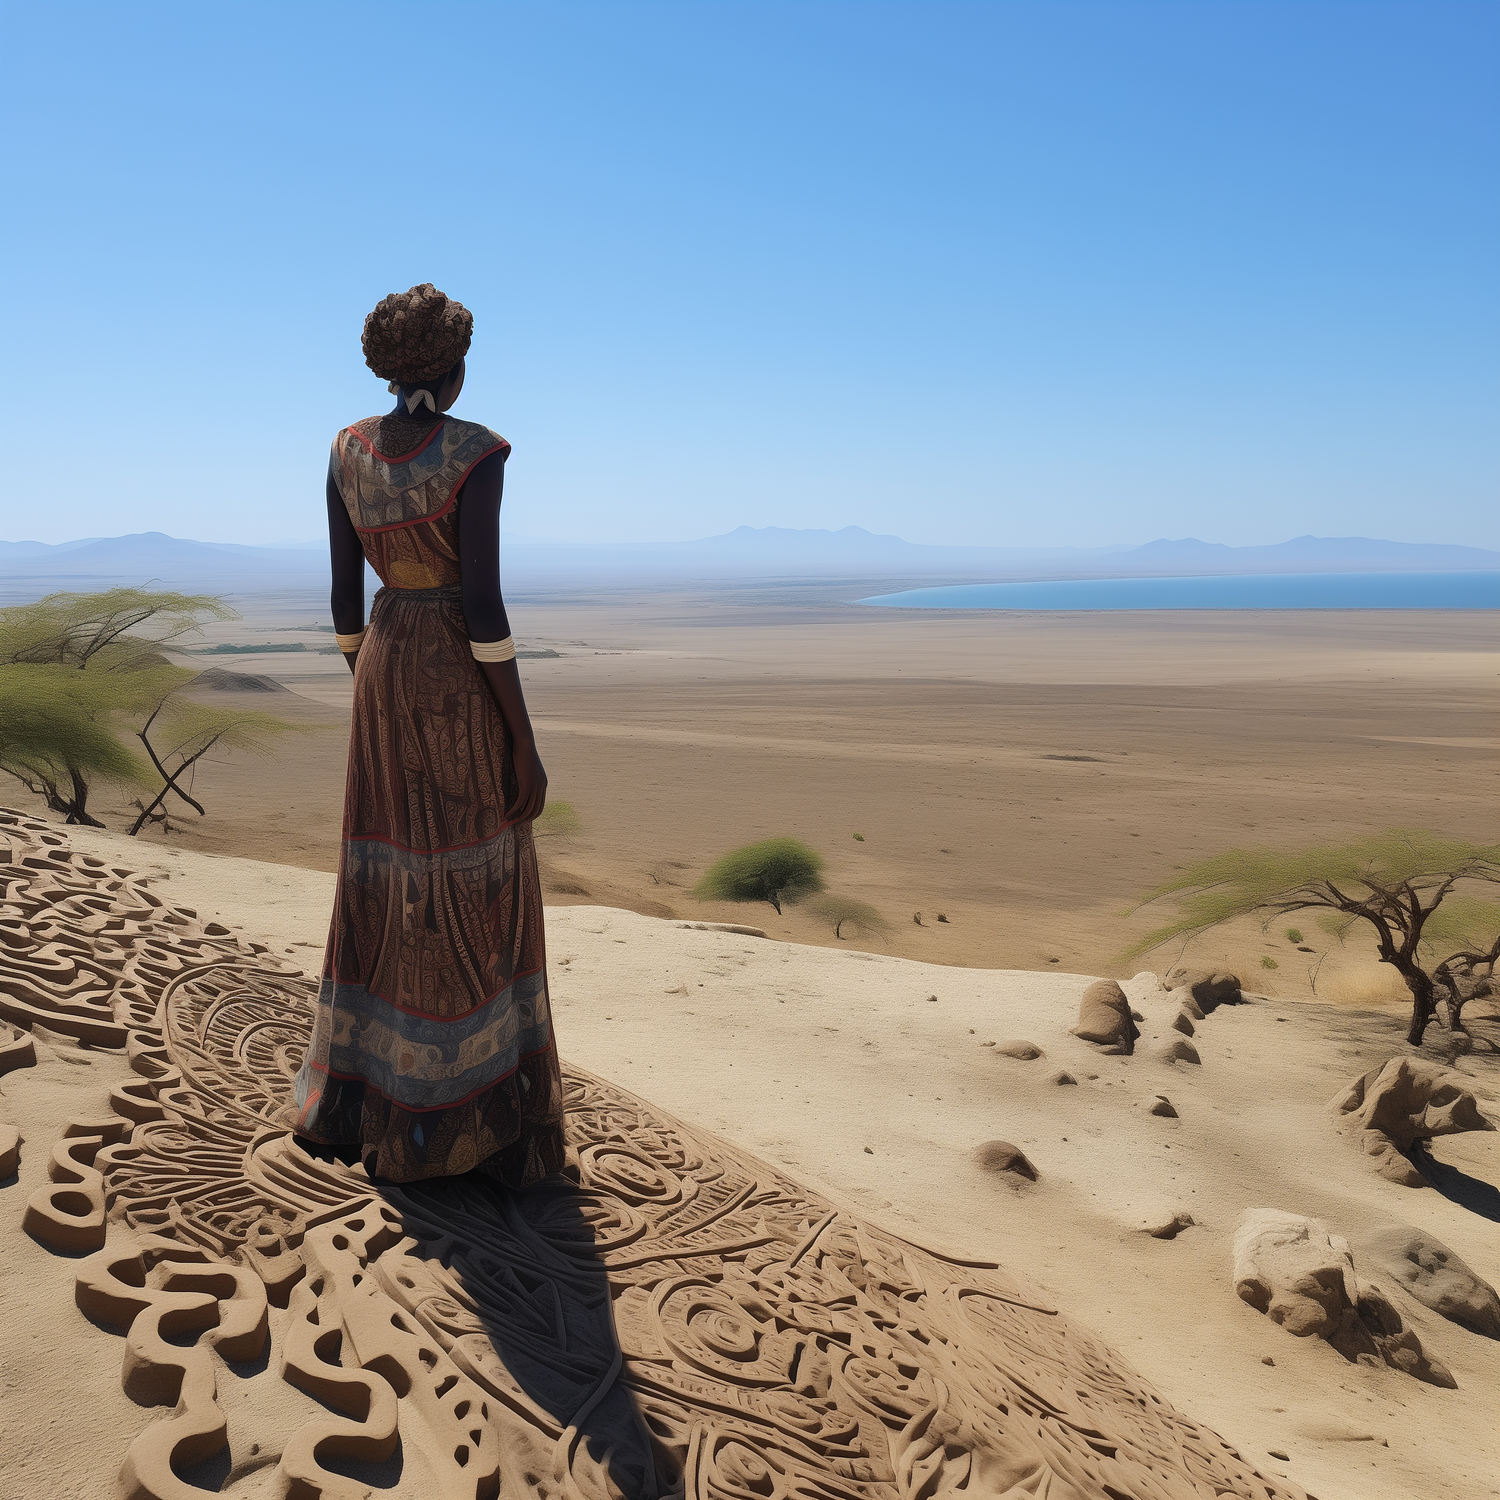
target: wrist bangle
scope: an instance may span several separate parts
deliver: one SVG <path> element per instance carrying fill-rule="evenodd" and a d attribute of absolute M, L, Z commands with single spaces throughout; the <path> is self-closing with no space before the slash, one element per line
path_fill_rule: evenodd
<path fill-rule="evenodd" d="M 340 650 L 345 653 L 352 653 L 358 650 L 365 634 L 363 626 L 359 631 L 351 634 L 344 634 L 336 633 L 336 641 Z"/>
<path fill-rule="evenodd" d="M 495 663 L 514 660 L 516 653 L 513 637 L 509 635 L 501 640 L 489 642 L 478 642 L 470 640 L 469 644 L 474 660 L 484 663 Z"/>

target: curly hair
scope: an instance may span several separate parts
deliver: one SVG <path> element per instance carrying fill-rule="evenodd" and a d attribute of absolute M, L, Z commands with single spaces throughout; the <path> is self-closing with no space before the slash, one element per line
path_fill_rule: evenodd
<path fill-rule="evenodd" d="M 382 300 L 366 318 L 361 342 L 367 366 L 380 378 L 403 385 L 417 385 L 448 373 L 468 351 L 472 338 L 473 316 L 465 307 L 436 289 L 431 283 L 423 283 L 404 293 L 393 293 Z"/>

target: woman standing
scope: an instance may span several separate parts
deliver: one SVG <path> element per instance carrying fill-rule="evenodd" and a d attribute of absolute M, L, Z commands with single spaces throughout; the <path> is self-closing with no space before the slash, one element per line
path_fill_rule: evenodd
<path fill-rule="evenodd" d="M 525 706 L 499 581 L 499 513 L 508 443 L 488 428 L 447 416 L 463 385 L 473 316 L 428 283 L 385 298 L 365 320 L 365 363 L 398 394 L 393 411 L 346 426 L 334 439 L 326 491 L 333 569 L 332 610 L 337 637 L 355 681 L 338 885 L 312 1039 L 296 1082 L 297 1133 L 326 1144 L 358 1144 L 369 1174 L 402 1182 L 478 1169 L 511 1186 L 522 1186 L 563 1167 L 563 1095 L 547 992 L 542 903 L 530 825 L 545 803 L 546 780 Z M 366 558 L 382 580 L 364 628 L 363 572 Z"/>

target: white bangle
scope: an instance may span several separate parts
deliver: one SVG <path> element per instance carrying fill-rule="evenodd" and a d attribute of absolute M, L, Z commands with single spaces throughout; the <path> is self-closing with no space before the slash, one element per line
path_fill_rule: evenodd
<path fill-rule="evenodd" d="M 507 636 L 501 640 L 490 642 L 478 642 L 470 640 L 469 644 L 474 660 L 485 663 L 495 663 L 513 660 L 517 654 L 513 636 Z"/>
<path fill-rule="evenodd" d="M 352 653 L 358 650 L 365 634 L 365 629 L 361 628 L 358 632 L 351 634 L 342 634 L 336 633 L 335 637 L 339 649 L 345 653 Z"/>

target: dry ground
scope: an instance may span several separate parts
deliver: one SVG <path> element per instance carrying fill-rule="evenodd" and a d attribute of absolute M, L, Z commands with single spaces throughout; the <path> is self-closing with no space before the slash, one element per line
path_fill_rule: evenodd
<path fill-rule="evenodd" d="M 803 911 L 700 904 L 689 890 L 716 856 L 753 839 L 792 833 L 825 855 L 830 888 L 873 903 L 891 924 L 888 934 L 855 934 L 862 945 L 934 963 L 1130 974 L 1144 960 L 1164 969 L 1176 954 L 1123 957 L 1156 916 L 1128 908 L 1182 866 L 1235 845 L 1337 841 L 1395 824 L 1492 839 L 1500 829 L 1500 731 L 1495 712 L 1500 623 L 1493 614 L 1408 612 L 1005 614 L 880 610 L 854 606 L 858 585 L 579 597 L 549 593 L 512 601 L 513 624 L 524 649 L 560 653 L 521 663 L 553 794 L 577 808 L 578 833 L 541 839 L 549 901 L 611 904 L 647 914 L 747 921 L 778 937 L 833 946 L 832 928 Z M 332 869 L 338 842 L 349 688 L 339 657 L 286 654 L 193 659 L 279 679 L 291 693 L 245 695 L 245 705 L 272 709 L 317 731 L 282 741 L 272 758 L 227 755 L 201 767 L 196 784 L 210 816 L 174 818 L 173 846 Z M 1308 994 L 1310 972 L 1332 941 L 1305 923 L 1311 954 L 1250 924 L 1198 944 L 1195 953 L 1240 965 L 1271 993 Z M 330 642 L 330 635 L 288 628 L 327 617 L 319 601 L 296 596 L 244 601 L 244 620 L 215 630 L 214 640 Z M 1386 975 L 1360 954 L 1333 951 L 1318 974 L 1319 995 L 1364 1004 L 1399 998 Z"/>

